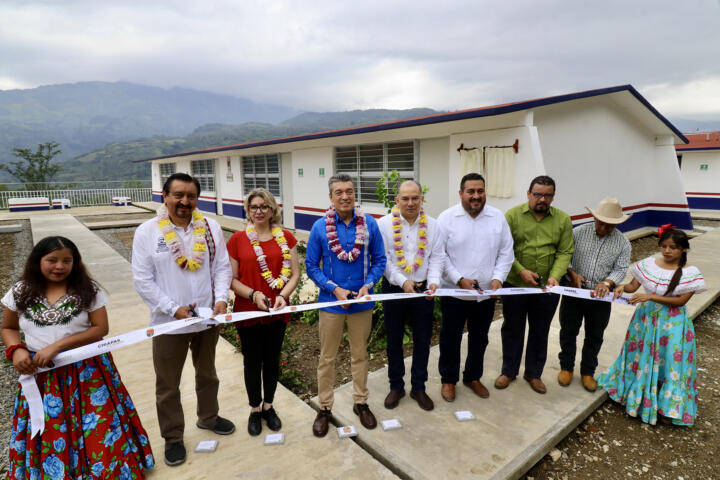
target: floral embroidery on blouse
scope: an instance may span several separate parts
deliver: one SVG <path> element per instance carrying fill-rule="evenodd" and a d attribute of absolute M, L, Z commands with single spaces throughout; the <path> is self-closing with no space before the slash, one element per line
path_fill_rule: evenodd
<path fill-rule="evenodd" d="M 80 304 L 80 299 L 73 294 L 67 293 L 61 297 L 51 306 L 46 297 L 37 297 L 33 299 L 32 306 L 23 313 L 25 317 L 39 327 L 58 325 L 66 325 L 76 316 L 82 312 L 78 307 Z M 18 303 L 23 287 L 22 282 L 17 282 L 13 288 L 14 302 Z"/>

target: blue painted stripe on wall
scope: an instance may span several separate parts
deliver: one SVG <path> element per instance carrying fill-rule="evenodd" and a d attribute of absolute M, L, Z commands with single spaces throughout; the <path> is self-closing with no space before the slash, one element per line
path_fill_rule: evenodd
<path fill-rule="evenodd" d="M 230 216 L 238 218 L 246 218 L 244 207 L 241 205 L 229 203 L 222 203 L 224 216 Z"/>
<path fill-rule="evenodd" d="M 198 209 L 215 214 L 217 213 L 217 205 L 215 201 L 198 200 Z"/>
<path fill-rule="evenodd" d="M 313 225 L 318 219 L 322 218 L 322 215 L 319 216 L 315 215 L 300 213 L 295 212 L 294 216 L 295 224 L 295 229 L 300 230 L 310 231 Z"/>
<path fill-rule="evenodd" d="M 163 201 L 162 195 L 153 193 L 152 196 L 152 200 L 155 202 L 162 203 Z"/>
<path fill-rule="evenodd" d="M 695 197 L 687 196 L 688 204 L 691 209 L 701 209 L 720 210 L 720 197 Z"/>
<path fill-rule="evenodd" d="M 10 207 L 9 210 L 11 212 L 30 211 L 43 210 L 49 210 L 49 206 L 39 206 L 35 207 Z"/>

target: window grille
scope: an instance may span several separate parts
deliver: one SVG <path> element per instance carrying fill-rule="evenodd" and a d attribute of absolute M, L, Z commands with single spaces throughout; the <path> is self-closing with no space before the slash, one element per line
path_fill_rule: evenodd
<path fill-rule="evenodd" d="M 214 192 L 215 190 L 214 159 L 206 159 L 204 160 L 193 160 L 191 163 L 191 168 L 192 176 L 198 180 L 201 188 L 201 192 Z"/>
<path fill-rule="evenodd" d="M 159 164 L 159 168 L 161 181 L 161 186 L 163 186 L 169 177 L 176 172 L 176 163 L 165 163 L 163 164 Z"/>
<path fill-rule="evenodd" d="M 246 196 L 249 192 L 256 188 L 264 188 L 270 191 L 278 202 L 281 198 L 281 188 L 280 163 L 279 154 L 264 154 L 260 155 L 246 156 L 242 157 L 243 191 Z"/>

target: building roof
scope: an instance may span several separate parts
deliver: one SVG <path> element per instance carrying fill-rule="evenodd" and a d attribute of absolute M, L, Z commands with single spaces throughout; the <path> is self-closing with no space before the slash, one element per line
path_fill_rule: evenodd
<path fill-rule="evenodd" d="M 683 142 L 687 143 L 687 138 L 670 122 L 651 105 L 633 86 L 629 85 L 624 85 L 578 92 L 573 93 L 484 107 L 435 114 L 387 122 L 305 134 L 287 137 L 256 141 L 189 151 L 133 161 L 142 162 L 200 154 L 243 149 L 271 145 L 373 132 L 467 119 L 500 115 L 575 100 L 622 92 L 628 92 L 640 102 L 645 108 L 668 128 Z"/>
<path fill-rule="evenodd" d="M 705 132 L 689 134 L 684 135 L 688 138 L 688 144 L 680 144 L 676 145 L 676 150 L 681 151 L 715 150 L 720 150 L 720 131 L 716 131 L 714 132 Z"/>

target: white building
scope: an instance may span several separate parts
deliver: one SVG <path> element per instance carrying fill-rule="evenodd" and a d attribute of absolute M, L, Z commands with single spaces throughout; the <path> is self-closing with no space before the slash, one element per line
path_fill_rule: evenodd
<path fill-rule="evenodd" d="M 488 107 L 470 109 L 384 123 L 220 147 L 142 160 L 152 162 L 153 199 L 159 202 L 163 181 L 174 172 L 186 172 L 198 178 L 203 186 L 198 208 L 208 212 L 244 218 L 243 198 L 254 186 L 265 186 L 274 193 L 282 205 L 284 226 L 307 231 L 329 206 L 327 179 L 336 172 L 346 172 L 358 180 L 358 202 L 370 213 L 380 216 L 385 212 L 375 196 L 375 183 L 382 173 L 395 169 L 427 186 L 426 211 L 434 216 L 458 201 L 459 182 L 464 172 L 482 170 L 483 152 L 489 204 L 504 210 L 527 200 L 526 194 L 531 178 L 546 173 L 558 182 L 554 205 L 569 213 L 575 223 L 587 222 L 590 216 L 583 206 L 595 206 L 604 196 L 616 196 L 633 217 L 622 226 L 625 230 L 670 223 L 682 228 L 693 228 L 676 158 L 675 144 L 688 140 L 631 86 L 626 85 Z"/>
<path fill-rule="evenodd" d="M 690 143 L 676 145 L 677 156 L 683 184 L 691 210 L 720 212 L 720 131 L 685 135 Z"/>

